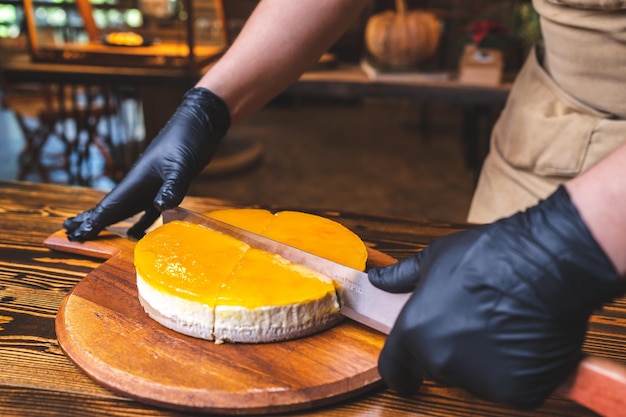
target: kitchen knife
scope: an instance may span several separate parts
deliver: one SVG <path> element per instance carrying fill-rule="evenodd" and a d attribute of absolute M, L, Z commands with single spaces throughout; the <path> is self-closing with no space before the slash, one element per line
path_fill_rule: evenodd
<path fill-rule="evenodd" d="M 393 326 L 397 317 L 411 294 L 407 293 L 398 294 L 386 292 L 376 287 L 371 284 L 366 273 L 350 268 L 302 250 L 206 216 L 191 211 L 180 207 L 163 211 L 163 222 L 167 223 L 174 220 L 180 220 L 196 224 L 238 239 L 255 248 L 277 254 L 294 263 L 303 265 L 332 279 L 337 289 L 340 302 L 340 312 L 347 317 L 383 333 L 388 334 Z"/>

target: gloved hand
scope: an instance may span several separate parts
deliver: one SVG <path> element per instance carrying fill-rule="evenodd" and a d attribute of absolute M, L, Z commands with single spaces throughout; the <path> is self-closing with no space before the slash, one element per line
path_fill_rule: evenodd
<path fill-rule="evenodd" d="M 389 267 L 371 270 L 368 277 L 375 286 L 391 292 L 414 292 L 400 314 L 379 357 L 378 370 L 387 385 L 402 395 L 410 395 L 419 388 L 424 377 L 465 389 L 483 398 L 521 408 L 533 408 L 540 405 L 574 370 L 582 356 L 581 348 L 592 311 L 626 292 L 626 286 L 581 219 L 565 188 L 561 187 L 549 198 L 530 209 L 494 223 L 441 238 L 417 255 Z"/>
<path fill-rule="evenodd" d="M 193 88 L 186 93 L 181 104 L 165 126 L 152 141 L 123 180 L 93 208 L 65 221 L 63 225 L 67 232 L 68 239 L 74 241 L 85 241 L 96 237 L 105 227 L 144 211 L 143 217 L 127 232 L 131 237 L 140 238 L 148 227 L 159 217 L 160 211 L 177 206 L 183 199 L 192 181 L 210 161 L 221 139 L 226 133 L 230 125 L 230 114 L 224 101 L 206 88 Z"/>

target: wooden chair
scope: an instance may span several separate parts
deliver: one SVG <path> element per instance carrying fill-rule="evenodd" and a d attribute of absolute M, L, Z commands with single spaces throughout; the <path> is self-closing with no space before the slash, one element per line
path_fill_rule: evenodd
<path fill-rule="evenodd" d="M 29 84 L 13 88 L 5 85 L 2 103 L 3 107 L 13 112 L 19 127 L 24 137 L 25 145 L 19 156 L 19 170 L 17 180 L 25 180 L 28 174 L 32 171 L 39 175 L 43 182 L 50 182 L 49 171 L 56 169 L 60 169 L 63 165 L 59 155 L 49 159 L 56 159 L 57 163 L 51 165 L 43 163 L 43 149 L 49 137 L 53 127 L 41 121 L 39 116 L 44 106 L 39 85 Z"/>
<path fill-rule="evenodd" d="M 112 145 L 109 133 L 102 135 L 98 130 L 103 119 L 115 115 L 117 107 L 108 88 L 96 86 L 52 84 L 5 85 L 2 105 L 14 113 L 25 140 L 25 146 L 19 157 L 19 171 L 17 179 L 23 180 L 32 172 L 37 173 L 43 182 L 50 182 L 50 171 L 64 170 L 69 184 L 90 185 L 93 179 L 88 169 L 93 144 L 105 159 L 105 174 L 115 180 L 119 179 L 112 153 Z M 62 145 L 60 151 L 53 154 L 46 153 L 45 148 L 53 138 Z"/>

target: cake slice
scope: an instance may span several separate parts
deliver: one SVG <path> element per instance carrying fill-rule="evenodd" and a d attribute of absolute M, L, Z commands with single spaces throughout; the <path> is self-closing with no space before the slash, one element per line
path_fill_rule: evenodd
<path fill-rule="evenodd" d="M 219 292 L 215 309 L 215 323 L 214 336 L 216 341 L 247 342 L 252 343 L 278 341 L 304 336 L 326 329 L 340 320 L 339 305 L 334 285 L 330 279 L 303 266 L 294 264 L 277 255 L 257 249 L 251 248 L 246 253 Z"/>
<path fill-rule="evenodd" d="M 146 312 L 155 320 L 167 327 L 187 335 L 212 340 L 213 336 L 215 303 L 221 286 L 229 277 L 249 247 L 246 243 L 197 225 L 180 221 L 174 221 L 163 225 L 148 234 L 137 243 L 134 254 L 139 299 Z"/>

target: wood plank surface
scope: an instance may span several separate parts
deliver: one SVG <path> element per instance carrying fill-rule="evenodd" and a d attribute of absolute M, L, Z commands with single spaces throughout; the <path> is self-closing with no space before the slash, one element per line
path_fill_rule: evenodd
<path fill-rule="evenodd" d="M 100 265 L 103 260 L 75 254 L 52 251 L 43 245 L 45 239 L 60 228 L 64 219 L 91 207 L 102 198 L 103 193 L 88 188 L 13 182 L 0 182 L 0 416 L 185 416 L 193 414 L 142 403 L 108 390 L 83 373 L 64 355 L 58 343 L 54 327 L 56 314 L 63 299 L 78 282 Z M 382 386 L 341 402 L 284 414 L 291 416 L 381 416 L 389 417 L 424 416 L 597 416 L 594 412 L 568 399 L 555 395 L 549 398 L 544 405 L 533 411 L 515 410 L 476 398 L 464 390 L 447 387 L 427 380 L 418 393 L 409 398 L 401 398 Z M 467 228 L 467 225 L 423 219 L 392 218 L 324 210 L 308 210 L 315 214 L 323 215 L 344 224 L 381 252 L 400 259 L 416 253 L 435 238 Z M 584 347 L 586 353 L 626 365 L 626 302 L 622 299 L 608 305 L 592 317 Z M 238 206 L 221 200 L 188 198 L 184 201 L 187 207 L 199 211 Z M 271 209 L 300 209 L 296 207 L 264 207 Z"/>

